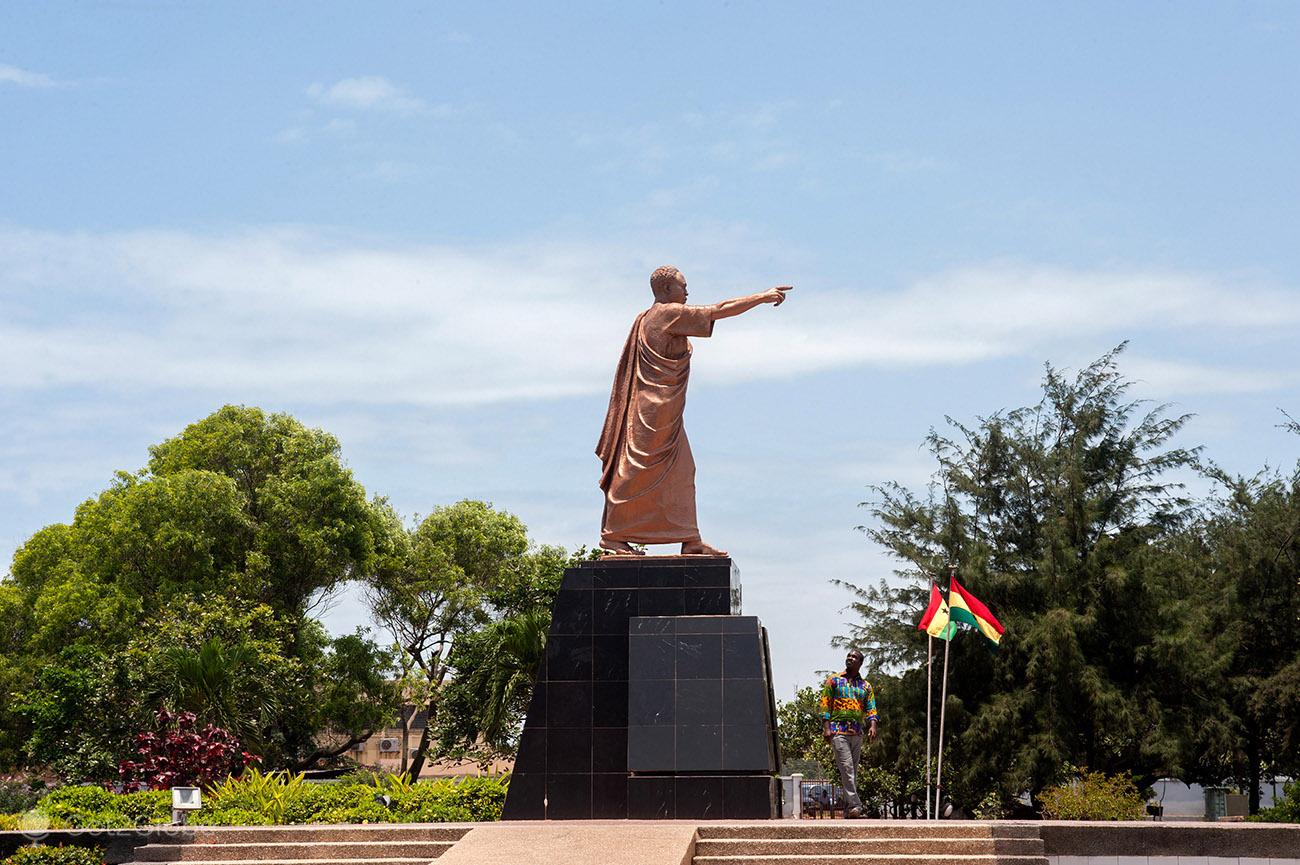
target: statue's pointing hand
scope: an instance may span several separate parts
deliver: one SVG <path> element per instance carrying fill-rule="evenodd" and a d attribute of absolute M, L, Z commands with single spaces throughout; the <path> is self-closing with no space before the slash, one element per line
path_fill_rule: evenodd
<path fill-rule="evenodd" d="M 778 286 L 771 289 L 767 292 L 769 301 L 775 306 L 779 306 L 785 301 L 786 297 L 785 293 L 792 290 L 793 286 Z"/>

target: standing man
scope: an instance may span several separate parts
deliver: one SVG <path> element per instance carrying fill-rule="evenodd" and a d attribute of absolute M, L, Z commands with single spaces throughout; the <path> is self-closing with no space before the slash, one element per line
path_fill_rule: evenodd
<path fill-rule="evenodd" d="M 600 485 L 606 496 L 599 547 L 613 554 L 640 554 L 631 544 L 681 544 L 681 554 L 723 556 L 727 554 L 703 542 L 697 525 L 695 495 L 695 464 L 682 422 L 692 349 L 688 337 L 711 337 L 715 320 L 736 316 L 767 302 L 779 307 L 791 286 L 776 287 L 760 293 L 703 306 L 687 305 L 687 280 L 675 267 L 663 266 L 654 271 L 650 280 L 655 302 L 634 321 L 617 368 L 604 427 L 595 451 L 603 463 Z"/>
<path fill-rule="evenodd" d="M 864 657 L 860 651 L 853 649 L 846 656 L 844 670 L 838 674 L 828 677 L 823 687 L 820 704 L 824 738 L 831 744 L 848 806 L 845 816 L 849 818 L 863 817 L 862 803 L 856 788 L 856 771 L 860 757 L 865 724 L 869 724 L 868 734 L 873 741 L 877 735 L 877 713 L 872 686 L 859 674 Z"/>

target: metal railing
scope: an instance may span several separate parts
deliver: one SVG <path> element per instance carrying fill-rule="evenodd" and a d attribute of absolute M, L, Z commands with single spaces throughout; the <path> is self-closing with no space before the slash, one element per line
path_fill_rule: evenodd
<path fill-rule="evenodd" d="M 833 781 L 806 778 L 797 772 L 782 779 L 785 792 L 785 816 L 795 819 L 843 819 L 846 815 L 847 805 L 843 789 Z M 866 803 L 867 816 L 895 819 L 925 819 L 923 791 L 915 791 L 904 802 Z"/>

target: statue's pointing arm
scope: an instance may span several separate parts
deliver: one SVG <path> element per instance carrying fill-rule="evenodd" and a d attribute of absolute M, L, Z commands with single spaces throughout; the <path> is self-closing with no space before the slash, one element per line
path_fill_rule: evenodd
<path fill-rule="evenodd" d="M 716 320 L 736 316 L 748 311 L 764 303 L 771 303 L 776 307 L 785 301 L 785 293 L 791 290 L 793 286 L 778 286 L 763 292 L 723 301 L 707 308 L 711 311 L 711 319 Z"/>

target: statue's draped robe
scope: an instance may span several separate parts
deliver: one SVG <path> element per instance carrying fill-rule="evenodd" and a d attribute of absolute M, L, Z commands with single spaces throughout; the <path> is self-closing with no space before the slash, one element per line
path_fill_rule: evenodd
<path fill-rule="evenodd" d="M 601 539 L 654 545 L 699 540 L 695 502 L 695 464 L 682 421 L 692 352 L 688 339 L 678 340 L 686 348 L 678 357 L 667 356 L 652 348 L 649 334 L 660 347 L 672 341 L 669 337 L 710 336 L 714 325 L 708 308 L 678 304 L 658 304 L 638 316 L 630 332 L 615 375 L 607 416 L 596 451 L 602 462 L 601 487 L 606 496 Z"/>

